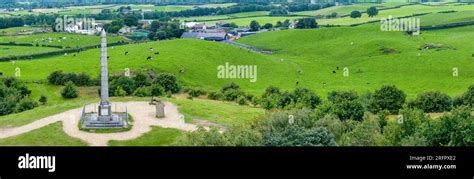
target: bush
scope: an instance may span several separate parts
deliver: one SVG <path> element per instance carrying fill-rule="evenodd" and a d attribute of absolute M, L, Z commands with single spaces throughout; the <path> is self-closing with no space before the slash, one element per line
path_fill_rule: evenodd
<path fill-rule="evenodd" d="M 469 107 L 474 108 L 474 85 L 470 85 L 472 86 L 469 86 L 467 91 L 463 94 L 461 98 L 462 98 L 463 104 L 466 105 L 471 106 Z"/>
<path fill-rule="evenodd" d="M 110 92 L 109 90 L 110 95 L 115 95 L 115 90 L 119 88 L 120 87 L 125 91 L 127 95 L 133 94 L 133 93 L 136 89 L 136 85 L 134 80 L 128 77 L 123 76 L 119 76 L 121 77 L 115 78 L 110 82 Z"/>
<path fill-rule="evenodd" d="M 35 101 L 29 98 L 22 98 L 24 99 L 20 100 L 16 107 L 16 112 L 21 112 L 32 109 L 38 106 L 38 102 Z"/>
<path fill-rule="evenodd" d="M 380 133 L 380 129 L 379 125 L 377 121 L 372 119 L 367 118 L 363 120 L 364 121 L 358 123 L 353 130 L 343 135 L 342 140 L 344 145 L 349 146 L 380 146 L 384 144 L 384 136 Z"/>
<path fill-rule="evenodd" d="M 388 110 L 391 114 L 395 114 L 399 112 L 397 111 L 402 108 L 402 107 L 405 102 L 406 97 L 405 93 L 394 86 L 392 85 L 384 85 L 386 86 L 382 86 L 379 90 L 377 90 L 372 94 L 370 104 L 370 111 L 374 113 L 377 113 L 383 110 Z"/>
<path fill-rule="evenodd" d="M 150 81 L 147 76 L 147 75 L 144 74 L 140 72 L 136 74 L 133 78 L 133 80 L 134 80 L 137 87 L 148 86 L 150 85 Z"/>
<path fill-rule="evenodd" d="M 119 86 L 119 88 L 118 86 L 114 93 L 116 97 L 117 96 L 121 96 L 122 97 L 127 95 L 127 93 L 124 89 L 123 91 L 123 88 Z"/>
<path fill-rule="evenodd" d="M 223 95 L 223 99 L 227 101 L 235 101 L 239 96 L 243 96 L 245 95 L 242 91 L 234 89 L 228 89 L 230 90 L 226 90 Z"/>
<path fill-rule="evenodd" d="M 62 71 L 55 71 L 53 72 L 47 77 L 48 81 L 49 84 L 54 85 L 62 85 L 64 84 L 62 80 L 63 76 L 64 75 Z"/>
<path fill-rule="evenodd" d="M 202 90 L 197 88 L 191 88 L 190 90 L 189 88 L 188 95 L 192 97 L 197 97 L 205 94 L 206 93 Z"/>
<path fill-rule="evenodd" d="M 310 90 L 306 88 L 297 88 L 292 92 L 294 93 L 289 94 L 290 99 L 291 99 L 294 104 L 296 108 L 308 108 L 315 109 L 317 105 L 321 104 L 321 100 L 319 96 L 317 96 L 315 92 Z"/>
<path fill-rule="evenodd" d="M 236 84 L 233 82 L 228 85 L 224 86 L 221 90 L 222 94 L 223 93 L 228 90 L 240 90 L 240 87 Z"/>
<path fill-rule="evenodd" d="M 215 100 L 221 100 L 223 98 L 223 94 L 219 92 L 210 92 L 208 95 L 208 99 Z"/>
<path fill-rule="evenodd" d="M 291 125 L 286 129 L 281 131 L 279 130 L 275 130 L 265 134 L 263 140 L 263 145 L 266 146 L 293 146 L 291 147 L 298 146 L 338 146 L 334 140 L 334 136 L 325 128 L 320 127 L 312 129 L 306 129 L 300 126 L 295 125 Z"/>
<path fill-rule="evenodd" d="M 374 6 L 373 6 L 369 8 L 368 7 L 367 12 L 368 16 L 371 17 L 376 16 L 378 13 L 378 11 L 376 7 Z"/>
<path fill-rule="evenodd" d="M 236 102 L 240 105 L 246 105 L 247 104 L 247 100 L 245 96 L 240 96 L 238 97 Z"/>
<path fill-rule="evenodd" d="M 0 115 L 5 115 L 10 114 L 14 112 L 15 112 L 15 107 L 17 103 L 17 97 L 13 96 L 8 96 L 7 98 L 3 98 L 3 100 L 0 100 Z"/>
<path fill-rule="evenodd" d="M 68 81 L 65 86 L 61 92 L 62 97 L 65 98 L 74 98 L 78 97 L 79 92 L 78 91 L 76 88 L 76 87 L 73 82 L 69 81 Z"/>
<path fill-rule="evenodd" d="M 422 110 L 425 112 L 442 112 L 451 110 L 452 102 L 451 97 L 446 94 L 442 93 L 438 91 L 429 91 L 431 92 L 426 92 L 418 95 L 413 104 L 412 104 L 414 108 L 417 108 Z"/>
<path fill-rule="evenodd" d="M 41 95 L 39 101 L 42 105 L 46 104 L 48 100 L 47 96 L 43 95 Z"/>
<path fill-rule="evenodd" d="M 329 92 L 328 99 L 331 103 L 331 107 L 330 112 L 333 114 L 337 115 L 339 119 L 344 120 L 350 119 L 360 121 L 362 120 L 364 113 L 364 108 L 356 93 L 352 91 L 348 92 L 338 92 L 334 91 L 330 93 Z"/>
<path fill-rule="evenodd" d="M 75 84 L 79 86 L 86 86 L 91 85 L 92 82 L 90 76 L 84 73 L 80 73 L 78 76 L 77 74 L 76 81 L 74 81 Z"/>
<path fill-rule="evenodd" d="M 178 85 L 176 77 L 172 74 L 168 73 L 161 73 L 157 75 L 158 76 L 154 79 L 154 83 L 157 84 L 161 85 L 163 87 L 166 92 L 171 91 L 172 93 L 176 93 L 180 91 L 179 85 Z"/>
<path fill-rule="evenodd" d="M 350 13 L 350 17 L 353 18 L 360 18 L 362 15 L 360 11 L 353 11 Z"/>
<path fill-rule="evenodd" d="M 151 88 L 149 87 L 140 87 L 136 89 L 133 94 L 134 96 L 143 97 L 151 96 L 152 95 Z"/>
<path fill-rule="evenodd" d="M 154 96 L 163 96 L 165 93 L 165 91 L 163 87 L 157 84 L 152 84 L 150 88 L 151 88 L 151 95 Z"/>

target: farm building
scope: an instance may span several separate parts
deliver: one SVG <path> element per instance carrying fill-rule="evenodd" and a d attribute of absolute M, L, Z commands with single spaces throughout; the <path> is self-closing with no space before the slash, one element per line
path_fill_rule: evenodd
<path fill-rule="evenodd" d="M 226 40 L 228 39 L 228 35 L 225 33 L 208 33 L 190 32 L 184 32 L 181 37 L 182 38 L 193 38 L 205 40 L 214 41 L 221 41 Z"/>

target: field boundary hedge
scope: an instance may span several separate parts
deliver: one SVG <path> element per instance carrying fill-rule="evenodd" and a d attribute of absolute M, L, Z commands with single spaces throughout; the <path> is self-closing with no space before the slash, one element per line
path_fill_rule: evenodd
<path fill-rule="evenodd" d="M 14 56 L 0 57 L 0 62 L 4 61 L 17 60 L 32 60 L 36 58 L 40 58 L 45 57 L 60 55 L 67 53 L 78 52 L 98 47 L 100 45 L 89 45 L 91 46 L 87 46 L 76 48 L 68 48 L 62 49 L 63 47 L 61 46 L 61 50 L 51 52 L 37 53 L 38 54 L 24 55 Z M 129 44 L 123 41 L 118 41 L 120 42 L 116 42 L 107 44 L 109 46 L 116 46 Z M 17 45 L 11 45 L 10 43 L 10 46 L 34 46 L 33 44 L 25 45 L 27 44 Z"/>

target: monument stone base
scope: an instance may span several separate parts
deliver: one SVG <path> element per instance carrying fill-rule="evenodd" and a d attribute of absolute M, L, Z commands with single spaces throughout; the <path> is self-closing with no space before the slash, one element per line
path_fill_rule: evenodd
<path fill-rule="evenodd" d="M 89 113 L 84 115 L 81 127 L 87 129 L 109 128 L 127 128 L 128 126 L 128 117 L 127 113 L 113 113 L 109 116 L 100 116 L 96 113 Z"/>

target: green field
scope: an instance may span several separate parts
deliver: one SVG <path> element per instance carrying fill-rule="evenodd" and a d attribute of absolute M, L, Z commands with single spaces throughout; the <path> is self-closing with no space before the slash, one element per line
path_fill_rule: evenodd
<path fill-rule="evenodd" d="M 287 19 L 290 20 L 304 18 L 304 16 L 262 16 L 258 17 L 254 17 L 240 18 L 223 20 L 227 22 L 232 22 L 237 24 L 239 26 L 249 26 L 250 22 L 254 20 L 258 22 L 260 25 L 264 25 L 266 23 L 276 24 L 278 20 L 279 21 L 283 21 L 282 22 Z M 209 21 L 209 23 L 215 23 L 219 21 L 217 21 Z"/>
<path fill-rule="evenodd" d="M 0 35 L 16 35 L 18 33 L 24 32 L 28 32 L 37 30 L 41 30 L 43 28 L 39 27 L 11 27 L 13 28 L 0 29 Z"/>
<path fill-rule="evenodd" d="M 57 45 L 65 47 L 82 47 L 94 45 L 100 45 L 100 36 L 90 35 L 69 34 L 65 33 L 46 33 L 44 34 L 23 35 L 13 36 L 0 36 L 0 43 L 5 43 L 14 42 L 18 44 L 22 43 L 46 45 Z M 110 36 L 106 39 L 108 39 L 108 43 L 112 43 L 117 42 L 124 39 L 117 36 Z"/>
<path fill-rule="evenodd" d="M 62 127 L 62 122 L 55 122 L 57 123 L 50 124 L 44 127 L 31 131 L 27 133 L 12 137 L 0 139 L 0 146 L 86 146 L 86 143 L 79 139 L 73 138 L 64 133 Z"/>
<path fill-rule="evenodd" d="M 43 47 L 39 47 L 19 46 L 8 46 L 0 45 L 0 58 L 3 57 L 5 57 L 16 56 L 20 54 L 23 55 L 29 55 L 41 53 L 57 51 L 58 50 L 57 48 Z"/>
<path fill-rule="evenodd" d="M 434 13 L 444 11 L 468 11 L 472 12 L 474 9 L 474 5 L 466 5 L 452 6 L 454 5 L 446 6 L 438 6 L 416 5 L 409 5 L 411 6 L 406 6 L 399 8 L 379 11 L 378 15 L 374 17 L 370 17 L 365 13 L 363 13 L 361 18 L 357 18 L 345 17 L 341 18 L 323 19 L 317 19 L 318 24 L 327 25 L 347 25 L 363 23 L 373 21 L 380 21 L 381 18 L 388 18 L 389 16 L 396 17 L 400 17 L 409 16 L 417 14 L 430 13 Z"/>
<path fill-rule="evenodd" d="M 195 22 L 203 21 L 207 21 L 220 20 L 229 21 L 229 19 L 233 19 L 247 17 L 266 16 L 268 16 L 269 12 L 267 11 L 256 11 L 252 12 L 247 12 L 230 14 L 222 15 L 216 15 L 204 16 L 188 17 L 182 18 L 178 18 L 179 20 L 190 21 L 197 21 Z"/>
<path fill-rule="evenodd" d="M 185 10 L 192 9 L 195 7 L 191 6 L 181 6 L 175 5 L 163 6 L 145 5 L 132 5 L 131 8 L 134 9 L 144 9 L 157 11 L 168 12 L 180 11 Z"/>

